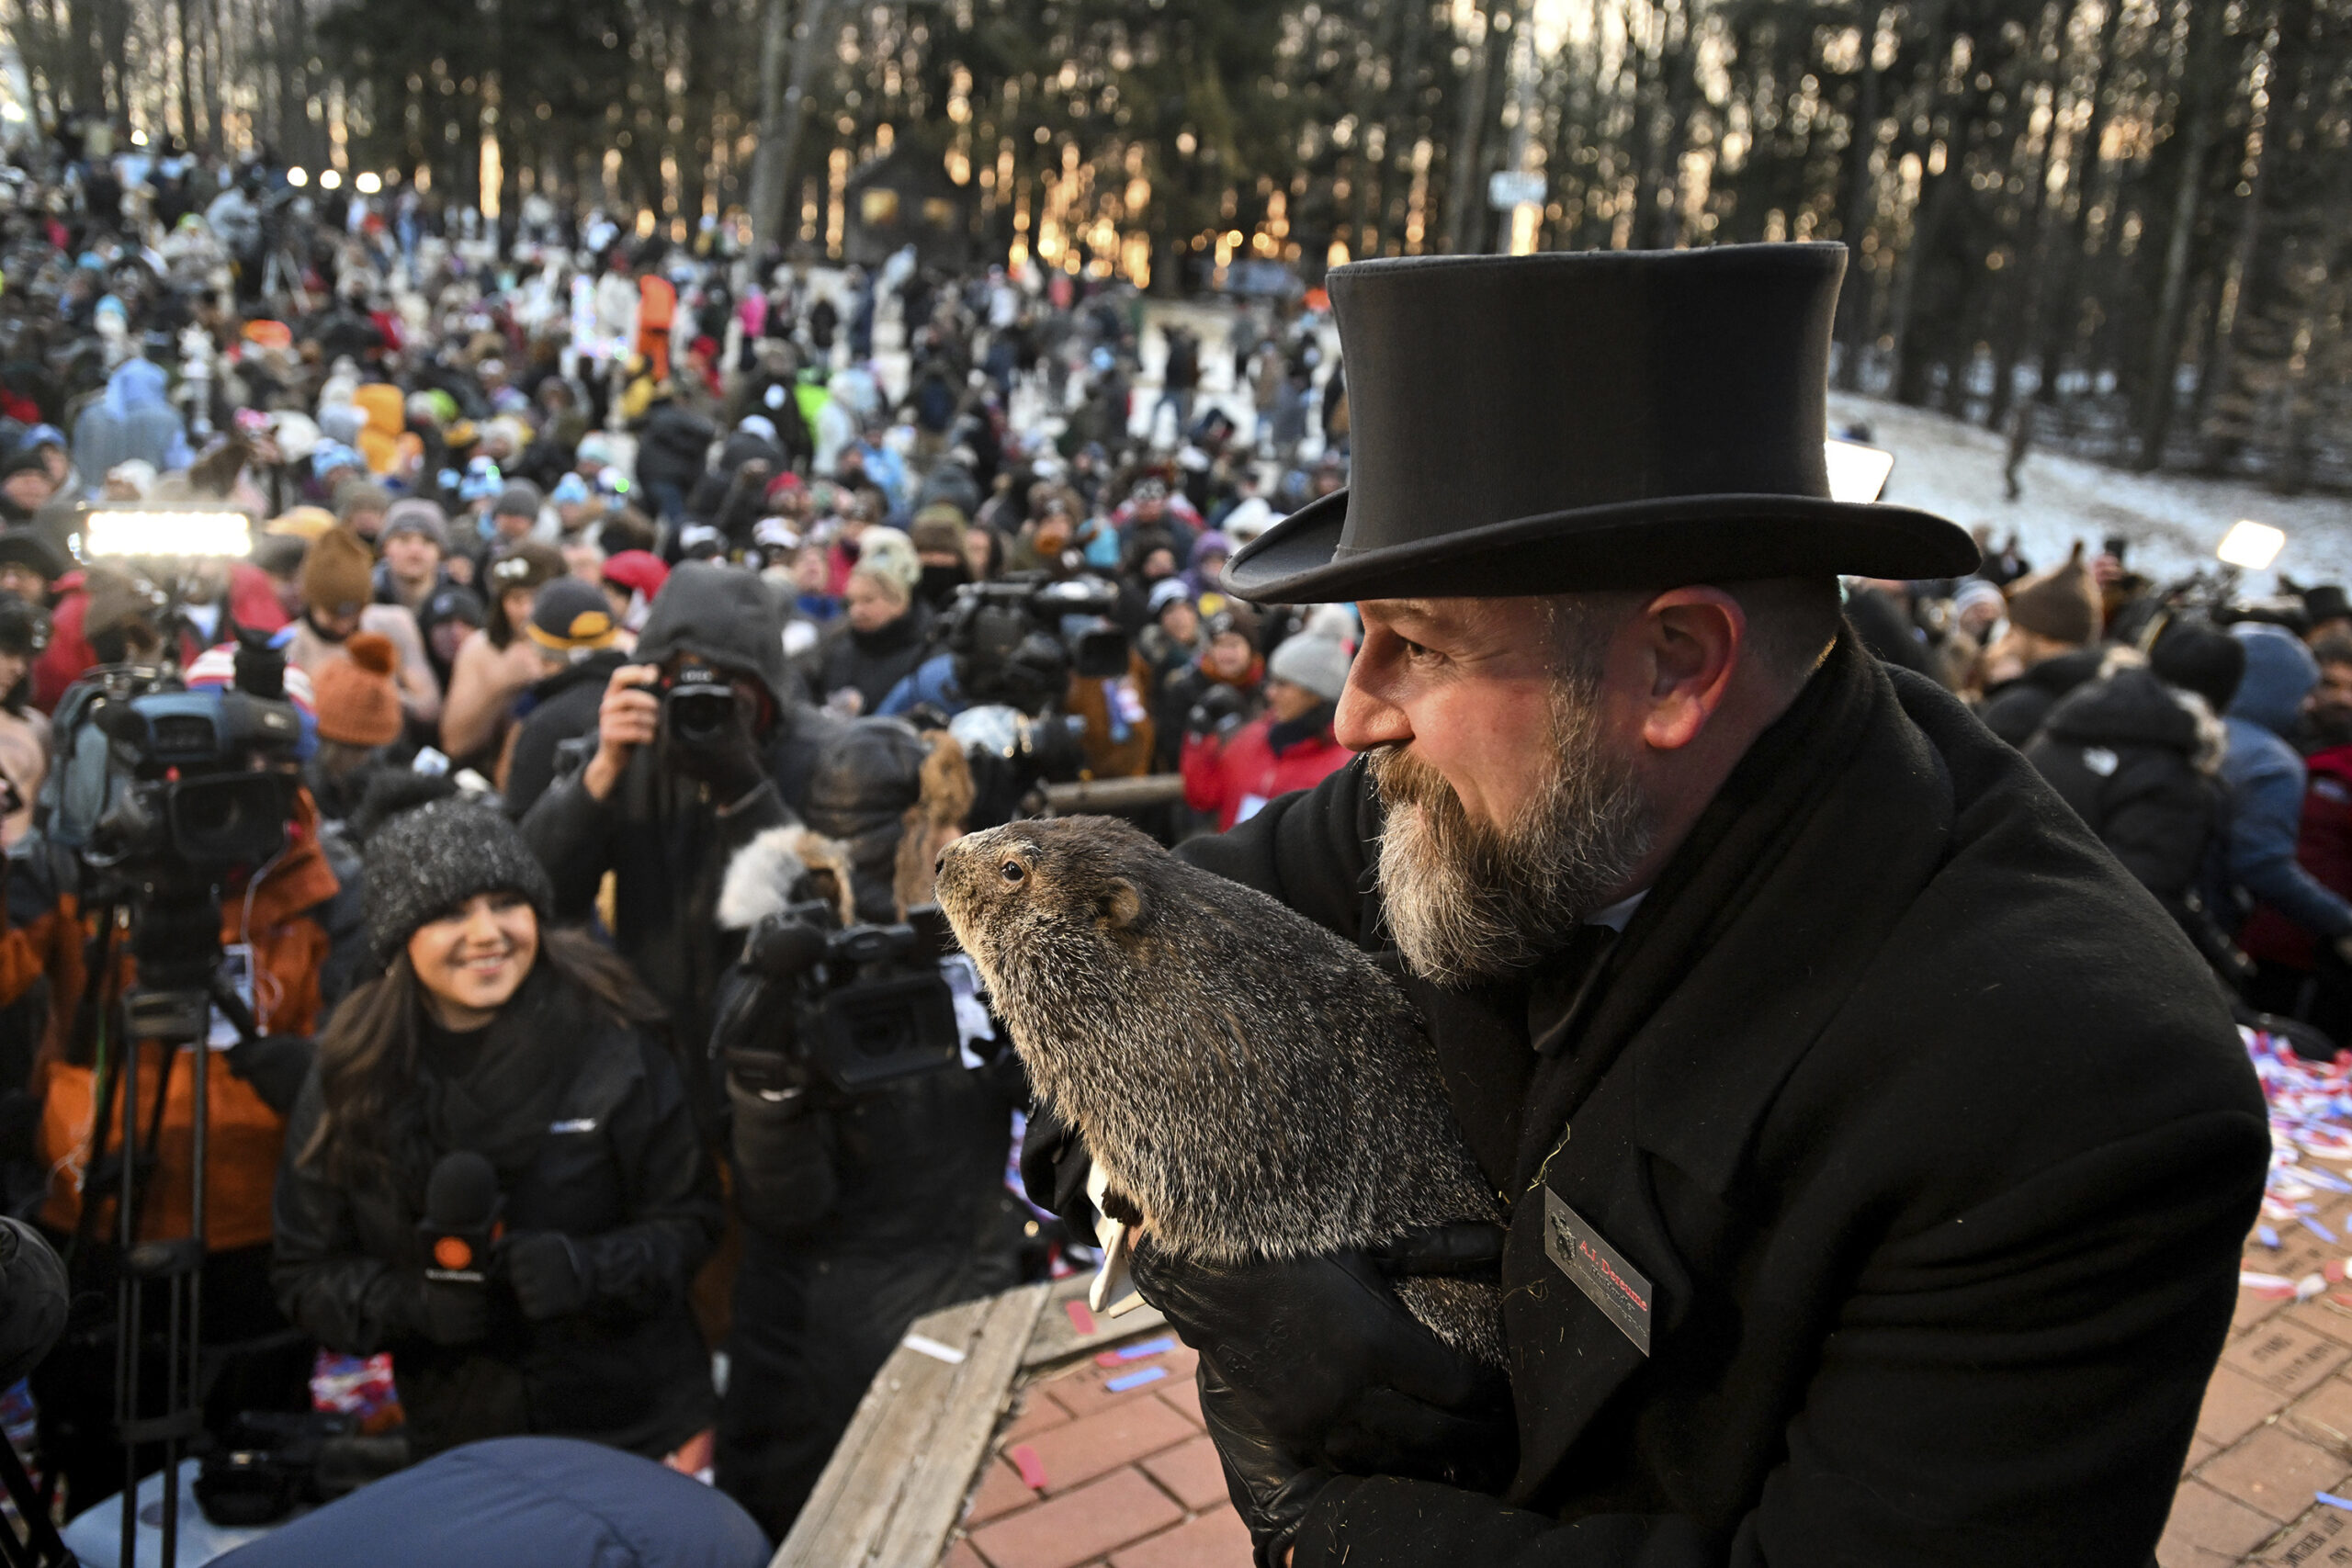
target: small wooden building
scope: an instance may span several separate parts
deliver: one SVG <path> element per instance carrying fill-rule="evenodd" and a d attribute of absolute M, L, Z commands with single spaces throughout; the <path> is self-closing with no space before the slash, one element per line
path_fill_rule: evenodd
<path fill-rule="evenodd" d="M 976 193 L 952 181 L 938 154 L 905 145 L 870 161 L 851 173 L 845 184 L 844 261 L 873 268 L 910 243 L 914 245 L 919 265 L 948 270 L 965 269 L 972 264 L 977 247 L 972 230 Z"/>

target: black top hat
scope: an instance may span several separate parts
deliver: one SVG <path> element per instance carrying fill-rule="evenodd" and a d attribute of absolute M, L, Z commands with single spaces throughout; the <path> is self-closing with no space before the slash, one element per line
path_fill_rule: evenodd
<path fill-rule="evenodd" d="M 1229 592 L 1260 602 L 1308 603 L 1389 597 L 1501 595 L 1679 584 L 1813 573 L 1909 579 L 1962 576 L 1979 564 L 1976 547 L 1958 525 L 1912 508 L 1832 501 L 1825 465 L 1827 352 L 1845 250 L 1838 244 L 1768 244 L 1665 253 L 1550 253 L 1524 256 L 1382 260 L 1337 268 L 1327 276 L 1348 371 L 1353 484 L 1304 508 L 1234 555 L 1224 571 Z"/>

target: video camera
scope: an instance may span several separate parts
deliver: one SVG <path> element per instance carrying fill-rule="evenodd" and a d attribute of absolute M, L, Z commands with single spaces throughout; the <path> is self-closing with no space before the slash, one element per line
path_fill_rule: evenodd
<path fill-rule="evenodd" d="M 975 705 L 1004 705 L 1034 718 L 1061 701 L 1071 678 L 1109 679 L 1126 674 L 1129 659 L 1126 636 L 1109 617 L 1118 603 L 1115 588 L 1095 578 L 1049 580 L 1044 572 L 1026 572 L 958 588 L 944 618 L 943 642 L 953 657 L 956 685 Z"/>
<path fill-rule="evenodd" d="M 958 588 L 944 617 L 941 639 L 953 659 L 956 685 L 972 705 L 950 721 L 948 729 L 974 758 L 983 806 L 974 813 L 975 824 L 1004 819 L 999 807 L 1018 799 L 1037 783 L 1075 780 L 1083 763 L 1080 720 L 1059 711 L 1072 678 L 1107 680 L 1126 674 L 1130 657 L 1125 633 L 1109 616 L 1117 604 L 1116 589 L 1096 578 L 1053 579 L 1034 570 Z"/>
<path fill-rule="evenodd" d="M 732 998 L 717 1036 L 723 1041 L 772 1041 L 758 1047 L 731 1044 L 725 1050 L 727 1071 L 744 1086 L 775 1099 L 819 1086 L 841 1096 L 956 1064 L 961 1059 L 955 998 L 938 961 L 955 947 L 946 919 L 935 904 L 914 908 L 904 925 L 860 924 L 842 929 L 831 904 L 814 899 L 797 903 L 762 920 L 747 936 L 741 962 L 756 981 Z M 774 1010 L 779 990 L 786 1006 Z"/>

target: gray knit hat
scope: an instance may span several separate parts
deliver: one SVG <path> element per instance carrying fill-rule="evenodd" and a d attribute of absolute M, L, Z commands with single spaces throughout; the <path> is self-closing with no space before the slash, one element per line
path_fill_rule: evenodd
<path fill-rule="evenodd" d="M 1277 647 L 1267 666 L 1267 677 L 1302 687 L 1326 702 L 1337 702 L 1347 684 L 1351 660 L 1347 649 L 1337 641 L 1318 634 L 1304 633 L 1289 637 Z"/>
<path fill-rule="evenodd" d="M 387 967 L 418 928 L 479 894 L 511 890 L 528 899 L 544 923 L 551 919 L 553 892 L 548 874 L 510 820 L 499 810 L 462 798 L 449 798 L 404 813 L 384 825 L 367 843 L 364 902 L 367 931 L 372 962 Z"/>

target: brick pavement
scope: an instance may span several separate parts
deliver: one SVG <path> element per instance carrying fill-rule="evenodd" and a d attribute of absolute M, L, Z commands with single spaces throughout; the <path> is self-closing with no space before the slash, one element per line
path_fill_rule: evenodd
<path fill-rule="evenodd" d="M 2352 1568 L 2352 1512 L 2320 1503 L 2315 1493 L 2352 1496 L 2352 1287 L 2339 1286 L 2301 1303 L 2242 1291 L 2225 1349 L 2208 1389 L 2179 1491 L 2157 1554 L 2161 1568 Z M 2299 1279 L 2352 1253 L 2352 1237 L 2330 1246 L 2303 1230 L 2290 1228 L 2277 1250 L 2249 1240 L 2245 1263 L 2248 1270 Z M 2339 1200 L 2318 1217 L 2334 1235 L 2345 1236 L 2352 1217 L 2352 1200 Z"/>
<path fill-rule="evenodd" d="M 942 1561 L 940 1568 L 1247 1568 L 1250 1557 L 1247 1532 L 1228 1503 L 1215 1451 L 1203 1427 L 1193 1384 L 1194 1355 L 1171 1341 L 1168 1349 L 1106 1367 L 1091 1359 L 1051 1371 L 1021 1388 L 976 1483 L 961 1526 Z M 1156 1371 L 1161 1374 L 1114 1391 L 1106 1385 Z"/>

